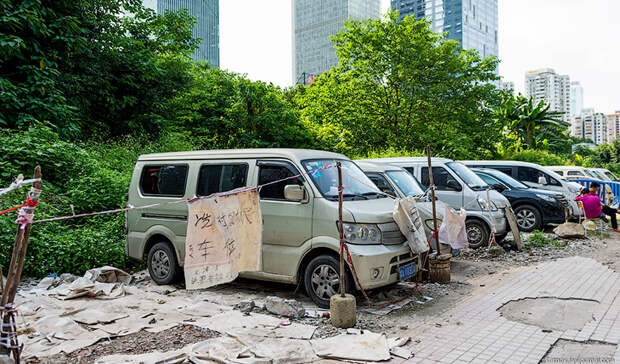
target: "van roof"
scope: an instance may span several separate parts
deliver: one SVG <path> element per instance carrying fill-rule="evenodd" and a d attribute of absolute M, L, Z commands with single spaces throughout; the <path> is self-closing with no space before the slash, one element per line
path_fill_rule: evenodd
<path fill-rule="evenodd" d="M 400 164 L 409 163 L 416 164 L 427 163 L 427 157 L 394 157 L 390 158 L 385 158 L 363 159 L 358 161 L 364 161 L 376 163 L 389 164 Z M 432 162 L 444 163 L 453 161 L 452 159 L 444 158 L 435 157 L 431 158 Z"/>
<path fill-rule="evenodd" d="M 255 158 L 286 158 L 294 160 L 319 159 L 349 159 L 341 154 L 331 152 L 305 149 L 264 148 L 257 148 L 255 149 L 240 149 L 218 150 L 206 150 L 177 152 L 157 153 L 141 155 L 137 161 L 156 161 L 171 160 L 230 159 Z"/>
<path fill-rule="evenodd" d="M 365 172 L 369 172 L 382 173 L 388 171 L 398 171 L 403 170 L 402 167 L 397 166 L 384 163 L 379 163 L 371 161 L 365 160 L 356 160 L 355 163 Z"/>
<path fill-rule="evenodd" d="M 501 165 L 510 166 L 521 166 L 538 167 L 542 167 L 541 165 L 533 163 L 520 161 L 508 160 L 460 160 L 461 163 L 468 165 L 474 165 L 472 166 L 481 165 L 491 165 L 498 166 L 496 165 L 503 166 Z"/>
<path fill-rule="evenodd" d="M 545 167 L 551 170 L 587 170 L 586 168 L 579 166 L 547 166 Z"/>

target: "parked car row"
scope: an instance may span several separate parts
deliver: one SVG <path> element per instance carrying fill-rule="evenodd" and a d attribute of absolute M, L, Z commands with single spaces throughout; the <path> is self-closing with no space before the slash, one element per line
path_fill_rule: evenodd
<path fill-rule="evenodd" d="M 343 207 L 344 232 L 361 285 L 366 289 L 381 287 L 406 278 L 403 272 L 417 272 L 422 258 L 412 252 L 392 216 L 395 198 L 424 195 L 430 185 L 427 158 L 388 158 L 352 161 L 343 155 L 324 151 L 285 149 L 249 149 L 166 153 L 142 155 L 136 163 L 128 195 L 128 206 L 141 206 L 210 195 L 239 188 L 270 184 L 260 189 L 260 205 L 263 221 L 262 270 L 258 272 L 241 272 L 242 277 L 302 285 L 313 301 L 321 307 L 328 307 L 330 296 L 339 291 L 338 178 L 336 168 L 322 169 L 339 161 L 342 166 L 345 189 Z M 564 211 L 576 216 L 580 211 L 573 201 L 581 186 L 565 180 L 554 172 L 532 163 L 505 161 L 470 161 L 460 162 L 442 158 L 432 158 L 432 172 L 436 188 L 438 218 L 442 218 L 446 206 L 467 211 L 466 229 L 471 248 L 481 247 L 488 243 L 491 232 L 495 232 L 497 241 L 501 241 L 509 231 L 505 211 L 510 205 L 514 209 L 520 229 L 530 231 L 551 223 L 562 223 L 566 217 Z M 168 284 L 181 277 L 185 254 L 185 238 L 187 226 L 187 206 L 183 204 L 169 204 L 127 213 L 127 231 L 126 252 L 129 257 L 146 261 L 152 279 L 159 284 Z M 427 195 L 417 203 L 426 233 L 430 237 L 433 227 L 430 199 Z M 360 289 L 348 271 L 344 279 L 345 290 Z"/>

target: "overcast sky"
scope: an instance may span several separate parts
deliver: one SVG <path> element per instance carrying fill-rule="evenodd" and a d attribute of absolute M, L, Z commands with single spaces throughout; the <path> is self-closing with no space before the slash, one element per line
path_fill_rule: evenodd
<path fill-rule="evenodd" d="M 499 40 L 500 74 L 507 81 L 515 81 L 517 91 L 522 91 L 525 71 L 533 69 L 551 67 L 561 74 L 568 74 L 572 81 L 580 81 L 584 89 L 584 107 L 593 107 L 598 111 L 609 113 L 620 109 L 620 41 L 620 23 L 617 19 L 620 12 L 620 0 L 499 0 Z M 247 74 L 250 79 L 267 81 L 282 86 L 292 85 L 291 45 L 292 41 L 291 24 L 291 0 L 220 0 L 220 30 L 221 68 Z M 389 4 L 389 0 L 382 0 L 384 12 Z"/>

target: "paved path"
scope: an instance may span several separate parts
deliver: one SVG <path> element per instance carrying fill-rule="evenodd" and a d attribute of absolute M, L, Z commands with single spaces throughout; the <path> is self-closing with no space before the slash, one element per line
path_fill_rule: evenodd
<path fill-rule="evenodd" d="M 431 328 L 419 337 L 420 342 L 413 346 L 415 357 L 405 362 L 410 363 L 484 363 L 488 362 L 515 363 L 538 363 L 558 339 L 565 339 L 583 342 L 589 340 L 613 344 L 620 344 L 620 274 L 616 273 L 591 258 L 571 257 L 530 267 L 484 296 L 466 302 L 452 313 L 449 324 Z M 580 331 L 574 330 L 545 332 L 539 327 L 511 321 L 501 316 L 498 309 L 509 301 L 537 297 L 571 298 L 594 300 L 599 302 L 593 314 L 594 318 Z M 620 364 L 620 348 L 615 352 L 615 361 Z M 399 364 L 406 361 L 393 361 Z"/>

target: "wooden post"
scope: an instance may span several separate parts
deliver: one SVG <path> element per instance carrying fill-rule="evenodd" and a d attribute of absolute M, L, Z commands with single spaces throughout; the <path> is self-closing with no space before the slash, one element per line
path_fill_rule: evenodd
<path fill-rule="evenodd" d="M 428 164 L 429 179 L 432 198 L 432 208 L 434 228 L 435 240 L 437 247 L 437 257 L 441 256 L 440 245 L 437 232 L 438 230 L 436 212 L 435 192 L 435 188 L 432 170 L 430 146 L 427 146 L 426 148 Z"/>
<path fill-rule="evenodd" d="M 6 284 L 2 293 L 0 304 L 3 307 L 13 303 L 15 298 L 16 292 L 20 281 L 29 240 L 29 236 L 31 227 L 31 223 L 27 223 L 22 230 L 21 224 L 18 226 L 10 264 L 7 274 Z M 40 191 L 42 187 L 42 181 L 34 182 L 28 196 L 33 203 L 38 203 Z M 41 179 L 41 170 L 40 166 L 36 166 L 34 170 L 34 178 Z M 34 207 L 25 206 L 23 208 L 27 214 L 34 214 Z M 19 363 L 19 350 L 12 350 L 16 364 Z M 3 324 L 8 324 L 10 319 L 9 315 L 3 315 Z M 3 329 L 10 330 L 13 329 L 3 325 Z M 7 352 L 6 347 L 1 350 L 5 353 Z"/>
<path fill-rule="evenodd" d="M 340 257 L 339 262 L 340 266 L 339 279 L 340 293 L 341 297 L 345 297 L 345 293 L 344 276 L 345 272 L 344 263 L 344 231 L 342 218 L 343 200 L 343 190 L 341 162 L 336 162 L 337 169 L 338 173 L 338 190 L 339 194 L 338 213 L 338 220 L 340 235 Z"/>

